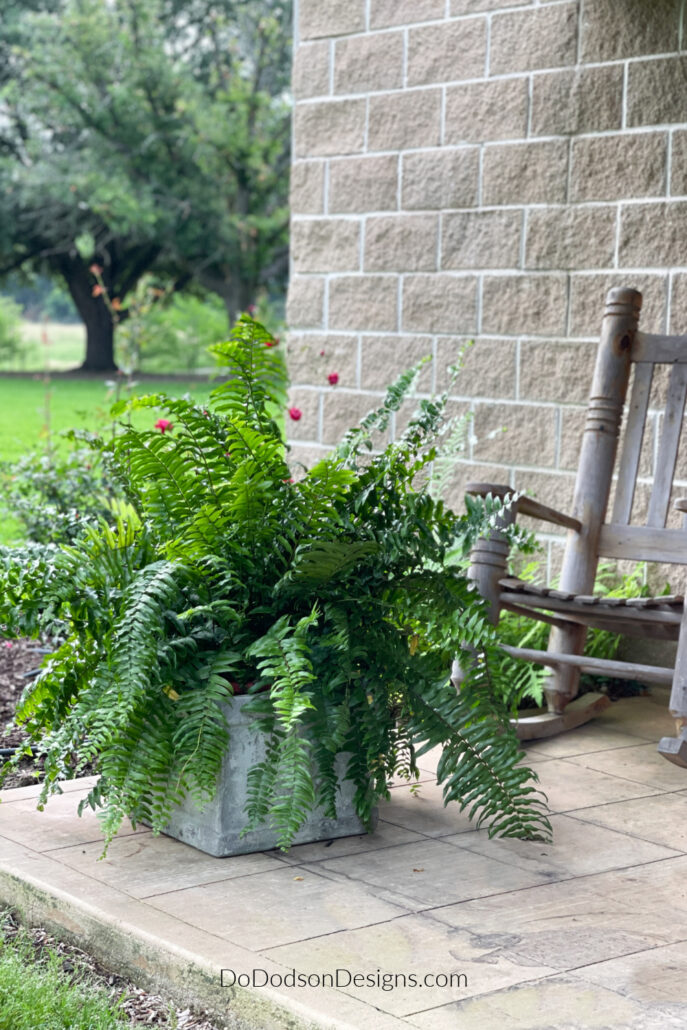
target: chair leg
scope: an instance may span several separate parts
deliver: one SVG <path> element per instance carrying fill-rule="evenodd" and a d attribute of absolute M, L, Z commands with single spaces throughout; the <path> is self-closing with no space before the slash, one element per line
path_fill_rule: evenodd
<path fill-rule="evenodd" d="M 548 712 L 558 715 L 563 714 L 568 704 L 578 696 L 580 673 L 578 668 L 571 666 L 559 666 L 556 670 L 552 671 L 547 678 L 544 690 L 547 702 Z M 550 636 L 549 645 L 549 650 L 556 651 L 566 654 L 583 654 L 587 630 L 585 626 L 571 626 L 564 629 L 553 629 Z"/>
<path fill-rule="evenodd" d="M 669 706 L 670 712 L 675 720 L 676 728 L 676 737 L 663 737 L 658 744 L 658 752 L 670 762 L 687 769 L 687 603 L 685 603 L 682 618 Z"/>
<path fill-rule="evenodd" d="M 493 532 L 490 536 L 478 539 L 471 552 L 471 562 L 468 572 L 468 578 L 473 581 L 480 595 L 488 604 L 490 620 L 495 626 L 498 622 L 500 611 L 499 599 L 501 588 L 499 584 L 501 579 L 506 575 L 509 550 L 508 542 L 500 532 Z"/>
<path fill-rule="evenodd" d="M 687 728 L 680 731 L 677 737 L 664 737 L 660 740 L 657 750 L 661 755 L 673 764 L 683 768 L 687 768 Z"/>
<path fill-rule="evenodd" d="M 552 675 L 552 688 L 547 693 L 549 701 L 549 712 L 522 712 L 518 718 L 511 720 L 511 724 L 520 740 L 531 740 L 545 738 L 576 727 L 595 717 L 611 703 L 605 695 L 591 694 L 567 704 L 575 698 L 577 691 L 577 678 L 568 676 L 571 672 L 579 674 L 578 670 L 560 666 Z M 507 542 L 502 534 L 496 531 L 488 537 L 480 538 L 472 549 L 468 576 L 474 583 L 479 593 L 488 604 L 490 617 L 494 626 L 498 623 L 500 611 L 500 580 L 506 575 L 509 550 Z M 457 660 L 452 664 L 451 681 L 456 689 L 460 690 L 461 684 L 467 672 Z M 579 650 L 583 649 L 585 628 L 579 627 L 582 631 L 582 640 L 578 642 Z"/>
<path fill-rule="evenodd" d="M 478 593 L 487 602 L 490 620 L 495 626 L 498 622 L 500 610 L 499 599 L 500 590 L 499 581 L 506 575 L 509 550 L 509 546 L 503 534 L 494 530 L 490 535 L 479 539 L 471 550 L 468 578 L 473 582 Z M 453 660 L 451 672 L 451 681 L 456 690 L 460 690 L 462 682 L 468 671 L 457 660 Z"/>
<path fill-rule="evenodd" d="M 585 423 L 571 513 L 583 522 L 582 532 L 569 532 L 560 578 L 560 590 L 575 594 L 589 594 L 593 588 L 598 561 L 598 534 L 605 519 L 625 397 L 630 374 L 630 353 L 633 334 L 637 328 L 642 296 L 636 290 L 618 288 L 608 291 L 600 342 Z M 571 669 L 561 671 L 550 684 L 547 694 L 549 710 L 560 715 L 578 693 L 579 671 Z M 563 629 L 552 628 L 548 649 L 553 652 L 582 655 L 586 630 L 583 626 Z"/>
<path fill-rule="evenodd" d="M 510 721 L 521 741 L 544 739 L 581 726 L 600 714 L 611 704 L 610 700 L 605 694 L 589 693 L 570 702 L 562 713 L 544 712 L 537 710 L 520 712 L 517 719 Z"/>

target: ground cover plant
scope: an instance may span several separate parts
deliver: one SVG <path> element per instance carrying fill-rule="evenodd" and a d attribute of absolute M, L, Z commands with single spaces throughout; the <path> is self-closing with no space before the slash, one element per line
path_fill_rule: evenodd
<path fill-rule="evenodd" d="M 121 432 L 93 445 L 126 492 L 127 503 L 111 525 L 90 526 L 68 548 L 34 544 L 0 554 L 0 621 L 16 636 L 39 634 L 59 620 L 67 626 L 65 638 L 21 701 L 17 716 L 34 746 L 46 754 L 42 801 L 95 760 L 100 778 L 85 802 L 100 810 L 105 837 L 111 839 L 125 815 L 163 830 L 173 806 L 187 793 L 200 804 L 212 795 L 229 739 L 223 707 L 237 693 L 251 694 L 250 710 L 267 736 L 267 758 L 248 773 L 247 827 L 272 824 L 286 848 L 309 811 L 320 804 L 332 818 L 336 813 L 336 756 L 346 753 L 358 814 L 366 821 L 398 769 L 413 777 L 424 749 L 443 747 L 437 775 L 447 801 L 456 802 L 496 834 L 544 839 L 551 830 L 507 719 L 507 712 L 490 687 L 490 667 L 497 641 L 482 604 L 460 569 L 447 566 L 449 552 L 494 524 L 503 502 L 487 501 L 460 518 L 416 484 L 436 455 L 436 436 L 443 429 L 446 397 L 422 402 L 403 435 L 377 455 L 370 444 L 412 390 L 419 367 L 399 377 L 380 408 L 351 430 L 328 456 L 293 482 L 279 418 L 286 405 L 286 375 L 280 350 L 262 327 L 243 317 L 227 342 L 213 348 L 228 377 L 204 405 L 157 395 L 120 403 Z M 448 679 L 451 662 L 457 653 L 472 670 L 459 694 Z M 149 418 L 147 429 L 125 421 L 130 410 Z"/>

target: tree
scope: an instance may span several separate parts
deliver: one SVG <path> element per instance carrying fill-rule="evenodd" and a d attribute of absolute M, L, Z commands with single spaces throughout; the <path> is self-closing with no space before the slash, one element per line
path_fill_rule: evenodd
<path fill-rule="evenodd" d="M 45 267 L 63 278 L 87 327 L 86 369 L 113 367 L 113 325 L 107 306 L 93 292 L 92 262 L 101 266 L 107 292 L 121 303 L 143 273 L 152 269 L 171 277 L 178 289 L 193 281 L 222 297 L 231 320 L 254 300 L 258 290 L 284 281 L 287 268 L 289 134 L 290 0 L 36 0 L 0 28 L 0 51 L 9 52 L 8 68 L 0 83 L 0 275 L 18 267 Z"/>

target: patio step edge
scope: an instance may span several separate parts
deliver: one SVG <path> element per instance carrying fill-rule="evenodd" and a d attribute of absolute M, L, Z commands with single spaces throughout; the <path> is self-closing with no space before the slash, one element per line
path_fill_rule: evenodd
<path fill-rule="evenodd" d="M 0 908 L 9 908 L 24 925 L 45 927 L 54 937 L 83 949 L 110 971 L 124 976 L 148 991 L 163 995 L 180 1007 L 205 1010 L 220 1024 L 232 1030 L 360 1030 L 354 1024 L 318 1013 L 275 990 L 244 987 L 222 987 L 220 983 L 220 964 L 214 965 L 167 940 L 160 940 L 128 921 L 119 920 L 59 888 L 52 886 L 33 876 L 15 871 L 0 863 Z M 382 1016 L 380 1027 L 408 1027 L 406 1020 L 390 1017 L 388 1023 L 377 1010 L 376 1016 Z"/>

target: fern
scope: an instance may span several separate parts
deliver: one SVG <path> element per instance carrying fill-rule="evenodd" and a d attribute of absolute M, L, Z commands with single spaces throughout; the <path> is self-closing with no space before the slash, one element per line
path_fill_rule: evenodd
<path fill-rule="evenodd" d="M 0 551 L 0 621 L 11 633 L 34 634 L 59 626 L 62 642 L 23 697 L 17 715 L 32 743 L 46 753 L 46 774 L 40 804 L 93 761 L 100 776 L 84 803 L 100 813 L 106 840 L 112 839 L 125 815 L 162 831 L 174 807 L 188 796 L 201 806 L 213 795 L 229 741 L 226 713 L 237 684 L 252 695 L 244 707 L 265 739 L 265 759 L 248 772 L 247 830 L 264 823 L 274 826 L 280 847 L 288 847 L 309 811 L 318 805 L 333 818 L 338 801 L 338 769 L 343 761 L 360 817 L 369 824 L 376 800 L 388 796 L 388 780 L 399 768 L 412 780 L 422 748 L 442 746 L 440 773 L 446 801 L 458 803 L 493 832 L 543 838 L 550 829 L 508 726 L 507 713 L 491 680 L 502 661 L 486 611 L 451 556 L 456 549 L 503 518 L 504 501 L 487 497 L 459 517 L 420 484 L 431 468 L 443 475 L 437 439 L 459 440 L 444 417 L 448 394 L 420 401 L 403 434 L 379 454 L 371 453 L 373 434 L 387 427 L 414 387 L 422 363 L 400 376 L 380 405 L 296 483 L 291 481 L 282 429 L 287 385 L 283 359 L 264 328 L 244 317 L 227 341 L 213 348 L 226 376 L 206 407 L 157 394 L 115 407 L 122 429 L 109 441 L 90 440 L 127 497 L 107 519 L 85 528 L 68 547 L 43 546 Z M 465 691 L 457 696 L 447 679 L 451 660 L 464 647 L 483 657 Z M 132 407 L 143 413 L 163 411 L 173 427 L 163 434 L 128 423 Z"/>

